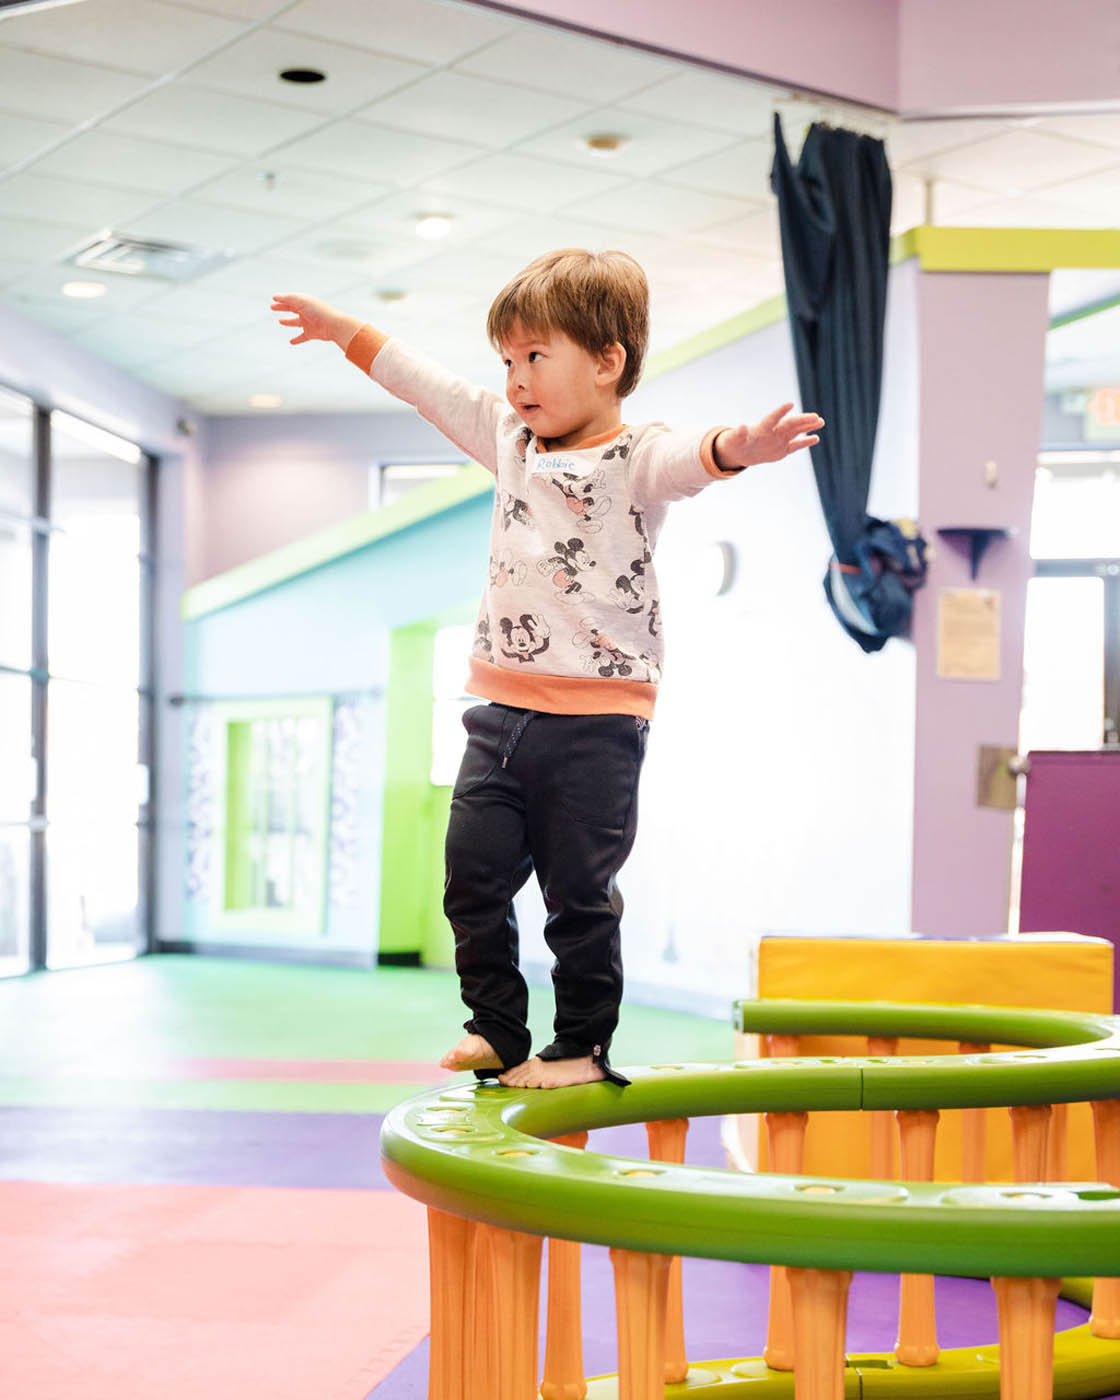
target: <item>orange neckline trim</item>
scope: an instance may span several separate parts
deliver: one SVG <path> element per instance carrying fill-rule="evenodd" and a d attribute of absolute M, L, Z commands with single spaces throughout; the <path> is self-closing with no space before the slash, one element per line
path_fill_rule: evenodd
<path fill-rule="evenodd" d="M 611 441 L 624 431 L 627 425 L 620 424 L 613 429 L 586 439 L 573 446 L 565 448 L 546 448 L 540 449 L 540 455 L 546 455 L 552 452 L 577 451 L 586 450 L 602 445 Z M 541 440 L 539 438 L 534 440 L 539 444 Z"/>

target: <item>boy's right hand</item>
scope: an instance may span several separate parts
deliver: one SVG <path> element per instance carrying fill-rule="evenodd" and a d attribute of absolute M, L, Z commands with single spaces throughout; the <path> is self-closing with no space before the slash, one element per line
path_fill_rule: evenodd
<path fill-rule="evenodd" d="M 345 350 L 350 341 L 363 324 L 360 320 L 340 312 L 323 301 L 300 295 L 274 295 L 271 310 L 288 313 L 288 318 L 280 320 L 279 325 L 299 327 L 300 333 L 289 342 L 294 345 L 314 340 L 333 342 Z"/>

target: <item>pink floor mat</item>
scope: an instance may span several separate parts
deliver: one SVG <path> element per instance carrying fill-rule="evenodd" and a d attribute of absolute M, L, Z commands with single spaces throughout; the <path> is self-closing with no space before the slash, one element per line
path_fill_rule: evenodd
<path fill-rule="evenodd" d="M 0 1182 L 0 1397 L 18 1400 L 200 1400 L 359 1400 L 425 1337 L 428 1327 L 426 1221 L 423 1206 L 395 1193 L 341 1190 L 83 1185 Z"/>

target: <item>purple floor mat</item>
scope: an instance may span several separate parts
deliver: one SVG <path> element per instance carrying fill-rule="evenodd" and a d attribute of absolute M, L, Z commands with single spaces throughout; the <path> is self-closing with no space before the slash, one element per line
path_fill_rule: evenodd
<path fill-rule="evenodd" d="M 166 1109 L 4 1107 L 0 1109 L 0 1178 L 43 1182 L 323 1188 L 387 1188 L 379 1165 L 378 1138 L 382 1119 L 379 1115 L 278 1113 Z"/>

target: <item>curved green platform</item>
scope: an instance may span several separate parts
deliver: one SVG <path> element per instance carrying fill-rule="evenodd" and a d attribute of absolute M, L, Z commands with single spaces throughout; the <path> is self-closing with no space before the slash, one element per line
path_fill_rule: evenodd
<path fill-rule="evenodd" d="M 674 1064 L 627 1070 L 633 1081 L 624 1091 L 605 1082 L 546 1093 L 474 1083 L 431 1092 L 398 1106 L 386 1118 L 380 1139 L 385 1174 L 398 1189 L 444 1212 L 519 1231 L 650 1252 L 825 1268 L 954 1275 L 1062 1277 L 1120 1274 L 1120 1190 L 1102 1184 L 966 1185 L 749 1174 L 628 1159 L 563 1147 L 546 1140 L 586 1129 L 673 1118 L 772 1111 L 968 1107 L 1120 1098 L 1120 1019 L 1098 1015 L 974 1007 L 764 1001 L 736 1005 L 738 1027 L 749 1031 L 903 1036 L 1025 1045 L 1030 1049 L 979 1055 L 837 1059 L 785 1058 L 714 1064 Z M 866 1357 L 851 1375 L 854 1394 L 998 1395 L 998 1351 L 995 1347 L 946 1353 L 933 1368 L 896 1368 L 891 1357 Z M 1079 1400 L 1120 1387 L 1120 1344 L 1092 1337 L 1085 1326 L 1060 1335 L 1055 1354 L 1055 1394 Z M 758 1361 L 697 1364 L 712 1377 L 665 1389 L 667 1396 L 792 1396 L 792 1377 L 770 1372 Z M 606 1400 L 611 1382 L 596 1381 L 588 1400 Z"/>

